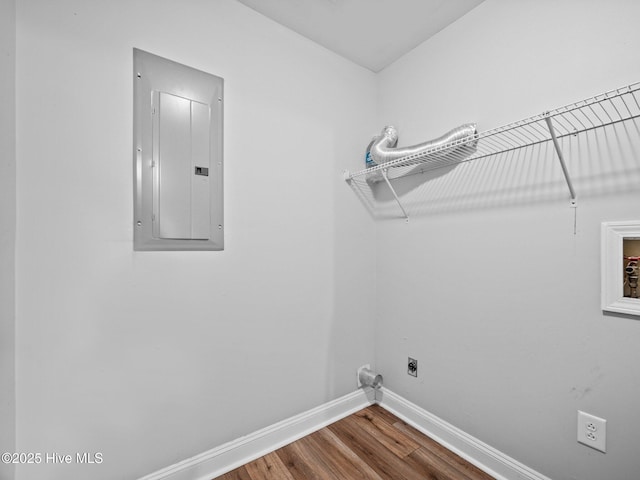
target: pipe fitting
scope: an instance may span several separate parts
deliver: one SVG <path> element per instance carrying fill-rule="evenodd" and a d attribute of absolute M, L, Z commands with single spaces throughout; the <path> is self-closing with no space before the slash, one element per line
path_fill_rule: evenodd
<path fill-rule="evenodd" d="M 379 389 L 382 385 L 383 379 L 382 375 L 377 374 L 368 368 L 364 367 L 359 370 L 358 375 L 358 380 L 362 387 L 370 387 L 375 389 Z"/>

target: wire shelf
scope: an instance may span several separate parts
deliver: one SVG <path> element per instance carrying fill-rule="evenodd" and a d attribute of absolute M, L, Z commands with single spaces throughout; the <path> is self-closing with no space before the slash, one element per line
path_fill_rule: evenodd
<path fill-rule="evenodd" d="M 570 189 L 572 188 L 557 140 L 569 136 L 611 125 L 640 117 L 640 82 L 633 84 L 515 122 L 499 127 L 416 154 L 358 171 L 345 173 L 345 180 L 349 181 L 358 177 L 365 176 L 387 180 L 409 175 L 419 166 L 421 172 L 455 164 L 472 161 L 553 140 Z M 571 190 L 571 197 L 575 200 L 575 194 Z"/>

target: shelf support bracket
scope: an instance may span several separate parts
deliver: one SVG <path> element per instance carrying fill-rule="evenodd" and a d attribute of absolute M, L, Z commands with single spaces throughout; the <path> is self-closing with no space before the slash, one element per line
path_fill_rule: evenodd
<path fill-rule="evenodd" d="M 577 200 L 575 192 L 568 170 L 566 166 L 561 148 L 559 143 L 548 111 L 544 114 L 544 118 L 550 133 L 564 176 L 570 193 L 571 199 L 570 206 L 575 208 L 577 205 Z"/>
<path fill-rule="evenodd" d="M 401 202 L 389 180 L 387 174 L 387 169 L 382 169 L 381 172 L 383 177 L 394 197 L 403 214 L 407 221 L 409 220 L 409 217 L 404 208 Z"/>

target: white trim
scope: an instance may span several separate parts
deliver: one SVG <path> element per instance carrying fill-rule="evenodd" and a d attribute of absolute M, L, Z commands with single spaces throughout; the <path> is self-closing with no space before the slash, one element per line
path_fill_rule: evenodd
<path fill-rule="evenodd" d="M 383 387 L 376 396 L 379 405 L 438 442 L 498 480 L 550 480 L 549 478 L 488 445 L 400 396 Z"/>
<path fill-rule="evenodd" d="M 318 407 L 275 424 L 163 469 L 143 477 L 138 480 L 210 480 L 252 461 L 358 411 L 374 403 L 374 394 L 370 388 L 361 389 Z"/>
<path fill-rule="evenodd" d="M 535 471 L 389 390 L 384 387 L 374 391 L 370 388 L 361 389 L 308 411 L 285 420 L 143 477 L 137 480 L 210 480 L 263 456 L 375 403 L 387 410 L 498 480 L 550 480 L 549 478 Z"/>
<path fill-rule="evenodd" d="M 634 221 L 603 222 L 601 228 L 601 304 L 602 310 L 633 315 L 640 315 L 640 299 L 624 297 L 623 280 L 624 276 L 623 265 L 623 243 L 625 238 L 636 239 L 640 238 L 640 221 Z"/>

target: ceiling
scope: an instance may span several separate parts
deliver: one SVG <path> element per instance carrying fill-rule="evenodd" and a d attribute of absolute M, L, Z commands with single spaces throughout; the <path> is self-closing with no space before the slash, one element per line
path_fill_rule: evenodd
<path fill-rule="evenodd" d="M 374 72 L 378 72 L 480 4 L 484 0 L 237 0 L 243 4 L 340 55 Z"/>

